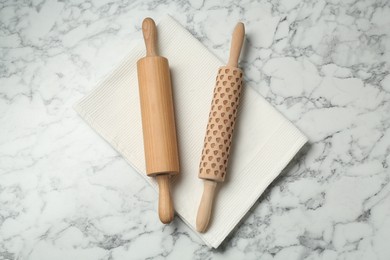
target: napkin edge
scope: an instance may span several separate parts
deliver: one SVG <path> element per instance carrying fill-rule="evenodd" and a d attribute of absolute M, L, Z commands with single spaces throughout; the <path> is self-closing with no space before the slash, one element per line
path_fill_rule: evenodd
<path fill-rule="evenodd" d="M 275 164 L 269 172 L 272 172 L 262 179 L 263 183 L 262 187 L 257 189 L 256 192 L 252 192 L 250 199 L 248 198 L 249 203 L 246 205 L 245 209 L 239 218 L 231 220 L 230 222 L 227 222 L 225 231 L 217 233 L 214 237 L 223 237 L 223 239 L 214 239 L 210 241 L 210 245 L 214 248 L 218 248 L 223 241 L 231 234 L 243 219 L 243 218 L 250 210 L 259 199 L 264 192 L 275 179 L 285 168 L 291 161 L 304 145 L 308 142 L 308 138 L 297 128 L 288 120 L 286 118 L 283 125 L 287 124 L 289 131 L 293 136 L 294 140 L 291 141 L 291 145 L 289 150 L 285 152 L 282 158 L 279 160 L 284 163 Z M 257 156 L 254 156 L 254 161 Z"/>

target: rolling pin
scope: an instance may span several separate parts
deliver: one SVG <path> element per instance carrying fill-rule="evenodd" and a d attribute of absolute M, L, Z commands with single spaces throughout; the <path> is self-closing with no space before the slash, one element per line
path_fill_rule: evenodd
<path fill-rule="evenodd" d="M 137 61 L 137 67 L 142 123 L 144 148 L 146 168 L 146 172 L 149 177 L 155 177 L 158 183 L 159 189 L 159 205 L 158 207 L 159 217 L 162 223 L 169 223 L 173 220 L 174 214 L 174 208 L 170 193 L 170 187 L 169 182 L 170 176 L 179 174 L 179 161 L 176 132 L 173 100 L 168 59 L 158 55 L 157 48 L 157 30 L 154 21 L 150 18 L 145 18 L 142 24 L 142 28 L 146 49 L 146 57 Z"/>
<path fill-rule="evenodd" d="M 198 177 L 204 180 L 204 189 L 197 215 L 196 226 L 198 232 L 206 232 L 211 214 L 216 186 L 218 182 L 223 182 L 225 178 L 233 134 L 241 92 L 243 72 L 238 67 L 238 62 L 245 34 L 244 23 L 238 23 L 235 28 L 233 33 L 229 60 L 226 66 L 219 68 L 216 80 L 206 133 L 201 158 L 199 173 Z"/>

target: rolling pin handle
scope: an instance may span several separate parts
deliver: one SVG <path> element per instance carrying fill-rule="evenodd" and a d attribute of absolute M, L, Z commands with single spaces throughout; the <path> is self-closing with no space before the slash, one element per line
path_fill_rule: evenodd
<path fill-rule="evenodd" d="M 243 43 L 245 34 L 245 28 L 243 23 L 239 22 L 235 27 L 234 31 L 233 32 L 231 46 L 229 60 L 227 64 L 227 66 L 238 67 L 238 62 Z"/>
<path fill-rule="evenodd" d="M 209 180 L 205 180 L 204 183 L 204 189 L 203 193 L 199 207 L 196 222 L 196 228 L 198 232 L 203 233 L 207 230 L 211 214 L 214 197 L 217 182 Z"/>
<path fill-rule="evenodd" d="M 165 224 L 169 223 L 173 220 L 174 216 L 174 209 L 173 204 L 170 193 L 169 174 L 165 174 L 161 175 L 157 175 L 156 178 L 158 183 L 159 189 L 159 206 L 158 208 L 160 221 Z"/>
<path fill-rule="evenodd" d="M 158 56 L 157 49 L 157 29 L 154 20 L 148 17 L 143 20 L 142 27 L 143 34 L 146 48 L 146 56 Z"/>

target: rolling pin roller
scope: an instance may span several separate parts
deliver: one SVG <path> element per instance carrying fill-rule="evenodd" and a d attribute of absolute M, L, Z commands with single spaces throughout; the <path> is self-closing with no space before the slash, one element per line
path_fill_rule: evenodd
<path fill-rule="evenodd" d="M 229 60 L 227 66 L 219 68 L 218 74 L 216 80 L 206 133 L 200 164 L 199 178 L 204 179 L 204 189 L 198 211 L 196 222 L 196 227 L 199 232 L 206 232 L 211 214 L 215 190 L 217 183 L 224 181 L 226 174 L 230 150 L 241 92 L 242 86 L 242 80 L 243 72 L 238 68 L 238 61 L 245 34 L 245 29 L 243 23 L 238 23 L 235 28 L 233 34 Z"/>
<path fill-rule="evenodd" d="M 147 175 L 151 177 L 156 177 L 159 188 L 159 217 L 162 223 L 167 223 L 171 222 L 174 216 L 174 209 L 170 194 L 169 180 L 170 176 L 179 174 L 179 162 L 176 133 L 173 101 L 168 60 L 164 57 L 158 56 L 157 51 L 157 30 L 154 22 L 150 17 L 143 20 L 142 29 L 146 47 L 146 56 L 137 62 L 137 66 L 140 98 L 142 121 L 144 148 Z"/>

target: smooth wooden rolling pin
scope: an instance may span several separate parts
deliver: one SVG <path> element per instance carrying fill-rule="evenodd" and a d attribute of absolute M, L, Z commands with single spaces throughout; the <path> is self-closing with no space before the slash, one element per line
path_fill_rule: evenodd
<path fill-rule="evenodd" d="M 172 221 L 174 216 L 174 208 L 170 193 L 169 180 L 170 176 L 179 174 L 179 162 L 176 133 L 173 101 L 168 60 L 164 57 L 158 56 L 157 47 L 157 30 L 154 22 L 150 17 L 143 20 L 142 29 L 146 47 L 146 56 L 137 62 L 139 89 L 142 119 L 143 136 L 146 168 L 147 175 L 156 177 L 159 187 L 159 217 L 162 223 L 168 223 Z"/>
<path fill-rule="evenodd" d="M 219 68 L 209 117 L 200 164 L 199 178 L 204 179 L 204 189 L 198 211 L 196 222 L 197 231 L 201 232 L 205 232 L 208 226 L 213 204 L 215 189 L 218 182 L 223 182 L 225 179 L 233 133 L 242 87 L 242 80 L 243 72 L 238 68 L 238 62 L 245 33 L 244 23 L 238 23 L 234 30 L 232 40 L 229 60 L 227 66 Z"/>

